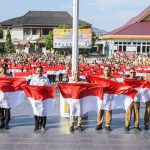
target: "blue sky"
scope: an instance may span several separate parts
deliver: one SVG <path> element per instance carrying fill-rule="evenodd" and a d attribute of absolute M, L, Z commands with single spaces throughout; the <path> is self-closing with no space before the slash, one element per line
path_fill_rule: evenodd
<path fill-rule="evenodd" d="M 150 0 L 79 0 L 80 2 L 80 19 L 87 21 L 93 24 L 94 27 L 97 27 L 101 29 L 106 29 L 104 30 L 110 31 L 122 25 L 128 21 L 130 19 L 141 12 L 143 10 L 150 5 Z M 72 16 L 72 1 L 74 0 L 1 0 L 0 7 L 0 21 L 3 21 L 11 18 L 20 16 L 24 15 L 27 11 L 32 10 L 39 10 L 50 11 L 55 10 L 60 11 L 58 10 L 68 11 Z"/>

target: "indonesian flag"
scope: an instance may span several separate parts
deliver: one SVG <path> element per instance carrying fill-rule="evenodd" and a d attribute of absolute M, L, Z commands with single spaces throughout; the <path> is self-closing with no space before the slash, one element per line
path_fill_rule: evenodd
<path fill-rule="evenodd" d="M 24 92 L 22 88 L 22 86 L 25 86 L 27 84 L 25 79 L 18 78 L 4 77 L 2 78 L 0 78 L 0 107 L 3 108 L 13 108 L 24 101 L 25 96 Z"/>
<path fill-rule="evenodd" d="M 54 87 L 44 86 L 35 86 L 29 85 L 24 87 L 24 91 L 27 97 L 31 104 L 33 109 L 34 115 L 39 116 L 49 116 L 54 114 L 54 109 L 56 104 L 55 95 L 55 89 Z"/>
<path fill-rule="evenodd" d="M 124 79 L 124 81 L 126 84 L 131 86 L 138 91 L 138 93 L 135 99 L 136 102 L 145 102 L 150 101 L 150 84 L 147 80 L 143 80 L 129 79 Z"/>
<path fill-rule="evenodd" d="M 103 90 L 102 87 L 96 84 L 86 83 L 59 83 L 58 85 L 59 91 L 60 89 L 61 94 L 68 104 L 69 104 L 70 108 L 70 116 L 78 116 L 86 114 L 87 112 L 94 111 L 98 112 L 100 110 L 102 103 Z"/>
<path fill-rule="evenodd" d="M 137 92 L 136 90 L 135 90 L 130 86 L 123 83 L 116 82 L 111 80 L 98 77 L 92 76 L 87 76 L 87 81 L 90 82 L 97 83 L 101 86 L 103 87 L 104 91 L 103 101 L 102 105 L 102 109 L 106 110 L 121 109 L 125 109 L 127 112 L 127 110 L 129 106 L 133 101 L 136 96 Z"/>

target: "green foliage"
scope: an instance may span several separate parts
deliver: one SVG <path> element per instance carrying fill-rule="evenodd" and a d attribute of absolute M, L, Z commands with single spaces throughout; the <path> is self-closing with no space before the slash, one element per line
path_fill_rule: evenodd
<path fill-rule="evenodd" d="M 46 49 L 49 49 L 49 51 L 52 47 L 53 49 L 53 31 L 49 31 L 49 33 L 45 39 L 45 43 Z"/>
<path fill-rule="evenodd" d="M 8 28 L 6 36 L 5 48 L 8 52 L 12 47 L 12 44 L 10 31 Z"/>
<path fill-rule="evenodd" d="M 86 29 L 90 27 L 87 27 L 83 22 L 79 27 L 79 29 Z"/>
<path fill-rule="evenodd" d="M 3 39 L 3 30 L 0 29 L 0 39 Z"/>
<path fill-rule="evenodd" d="M 93 31 L 92 29 L 92 49 L 95 45 L 96 39 L 96 35 Z"/>
<path fill-rule="evenodd" d="M 70 26 L 66 24 L 62 24 L 57 27 L 60 29 L 70 29 Z"/>

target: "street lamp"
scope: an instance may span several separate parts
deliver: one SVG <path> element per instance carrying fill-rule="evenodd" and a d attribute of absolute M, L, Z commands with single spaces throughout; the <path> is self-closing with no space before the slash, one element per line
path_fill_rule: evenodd
<path fill-rule="evenodd" d="M 73 0 L 73 33 L 72 48 L 72 74 L 73 72 L 73 71 L 77 71 L 78 69 L 78 52 L 79 54 L 78 45 L 78 31 L 79 15 L 79 0 Z"/>

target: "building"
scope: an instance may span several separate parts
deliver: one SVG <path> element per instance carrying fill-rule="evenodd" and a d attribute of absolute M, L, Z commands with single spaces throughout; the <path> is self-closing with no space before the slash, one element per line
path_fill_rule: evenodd
<path fill-rule="evenodd" d="M 138 15 L 134 17 L 130 20 L 124 25 L 112 31 L 107 33 L 107 35 L 99 37 L 100 40 L 97 43 L 101 52 L 102 53 L 106 55 L 114 54 L 117 51 L 123 52 L 136 51 L 134 52 L 145 54 L 145 55 L 150 54 L 150 6 L 148 7 Z"/>
<path fill-rule="evenodd" d="M 73 19 L 72 17 L 68 12 L 64 11 L 28 11 L 24 16 L 18 17 L 4 21 L 0 23 L 0 27 L 3 31 L 4 39 L 1 39 L 0 42 L 5 44 L 6 34 L 9 27 L 11 35 L 12 41 L 12 42 L 16 47 L 17 48 L 23 48 L 29 44 L 33 43 L 34 45 L 36 44 L 40 44 L 40 47 L 43 46 L 45 36 L 48 34 L 49 30 L 52 30 L 60 25 L 65 24 L 70 26 L 71 28 L 72 26 Z M 79 23 L 79 25 L 83 24 L 87 27 L 91 27 L 91 24 L 88 23 L 80 20 Z"/>

